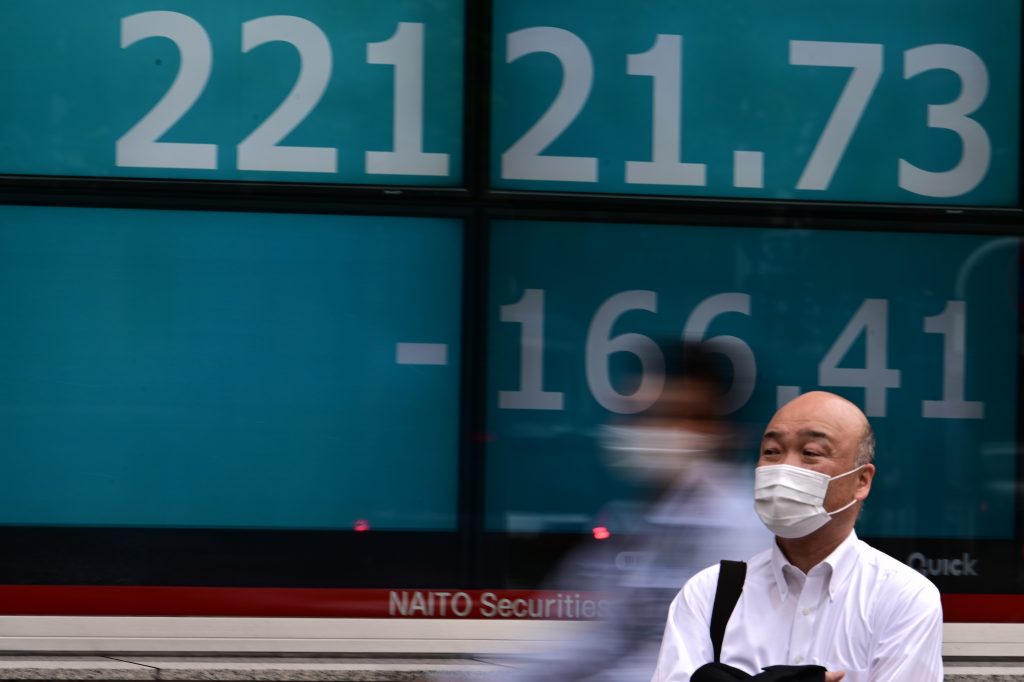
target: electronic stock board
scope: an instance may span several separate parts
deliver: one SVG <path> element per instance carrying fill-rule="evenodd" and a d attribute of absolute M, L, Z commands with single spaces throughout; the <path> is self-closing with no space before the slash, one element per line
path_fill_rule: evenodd
<path fill-rule="evenodd" d="M 525 517 L 541 532 L 577 532 L 601 501 L 624 491 L 601 467 L 596 429 L 619 414 L 633 388 L 622 378 L 640 368 L 647 382 L 660 382 L 653 338 L 729 338 L 731 363 L 755 377 L 748 393 L 732 395 L 734 413 L 747 425 L 763 423 L 784 399 L 813 387 L 840 392 L 864 408 L 879 435 L 879 474 L 860 531 L 879 540 L 1012 545 L 1020 522 L 1018 423 L 1019 242 L 1014 226 L 984 224 L 986 211 L 1019 211 L 1021 8 L 1013 1 L 787 2 L 606 2 L 245 1 L 11 0 L 0 10 L 10 30 L 0 45 L 0 180 L 16 188 L 0 211 L 0 421 L 10 475 L 1 482 L 0 523 L 6 526 L 317 530 L 467 533 L 476 514 L 486 533 L 517 533 Z M 438 190 L 439 202 L 417 205 L 415 196 L 355 207 L 346 191 L 362 187 Z M 124 187 L 138 179 L 152 180 L 154 207 L 129 210 Z M 315 187 L 330 200 L 314 215 L 288 189 Z M 943 223 L 944 234 L 927 234 L 935 207 L 978 211 Z M 204 189 L 220 210 L 195 210 L 179 180 Z M 271 185 L 279 190 L 273 214 L 245 203 Z M 60 188 L 87 187 L 88 202 L 61 207 Z M 56 178 L 67 184 L 23 199 L 16 194 Z M 922 212 L 904 225 L 888 219 L 893 206 Z M 615 202 L 626 198 L 655 217 L 647 223 Z M 720 202 L 714 221 L 693 212 L 706 199 Z M 750 208 L 762 204 L 777 217 L 771 227 Z M 786 209 L 801 208 L 799 225 L 787 225 Z M 577 199 L 563 207 L 545 202 L 552 195 Z M 32 483 L 56 475 L 44 496 Z"/>

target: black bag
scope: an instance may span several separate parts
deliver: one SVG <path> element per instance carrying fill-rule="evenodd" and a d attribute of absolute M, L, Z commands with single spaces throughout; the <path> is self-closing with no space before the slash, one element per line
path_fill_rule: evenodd
<path fill-rule="evenodd" d="M 824 682 L 825 668 L 817 665 L 797 666 L 771 666 L 764 668 L 762 672 L 753 676 L 732 666 L 720 662 L 722 644 L 727 623 L 742 591 L 747 565 L 743 562 L 723 560 L 720 564 L 720 570 L 709 628 L 714 652 L 714 662 L 708 663 L 695 670 L 691 677 L 691 682 L 732 682 L 736 680 L 751 680 L 763 682 Z"/>

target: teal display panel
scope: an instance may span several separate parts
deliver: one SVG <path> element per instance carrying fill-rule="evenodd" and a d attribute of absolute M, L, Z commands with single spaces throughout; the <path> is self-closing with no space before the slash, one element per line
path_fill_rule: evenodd
<path fill-rule="evenodd" d="M 0 7 L 0 20 L 8 29 L 0 46 L 0 84 L 5 96 L 0 122 L 0 174 L 127 177 L 397 185 L 454 186 L 462 183 L 463 7 L 461 0 L 439 3 L 416 0 L 220 0 L 211 3 L 197 0 L 107 0 L 86 3 L 69 0 L 9 0 Z"/>
<path fill-rule="evenodd" d="M 777 407 L 803 391 L 821 389 L 840 393 L 863 408 L 877 433 L 877 476 L 857 529 L 864 535 L 889 538 L 1012 539 L 1015 519 L 1019 239 L 955 235 L 576 223 L 499 221 L 492 226 L 488 340 L 487 526 L 493 531 L 577 531 L 589 528 L 603 503 L 633 493 L 602 464 L 599 428 L 644 405 L 628 397 L 639 389 L 636 372 L 643 371 L 644 395 L 655 401 L 659 390 L 658 343 L 671 338 L 717 339 L 732 366 L 755 381 L 735 383 L 727 399 L 743 429 L 751 467 L 756 459 L 761 431 Z"/>
<path fill-rule="evenodd" d="M 457 505 L 462 224 L 450 219 L 32 207 L 0 206 L 0 421 L 0 524 L 231 528 L 455 530 Z"/>
<path fill-rule="evenodd" d="M 1021 5 L 1017 0 L 840 0 L 825 3 L 694 0 L 637 0 L 626 10 L 615 0 L 568 0 L 548 3 L 494 0 L 491 186 L 501 189 L 806 200 L 1011 206 L 1018 205 Z"/>

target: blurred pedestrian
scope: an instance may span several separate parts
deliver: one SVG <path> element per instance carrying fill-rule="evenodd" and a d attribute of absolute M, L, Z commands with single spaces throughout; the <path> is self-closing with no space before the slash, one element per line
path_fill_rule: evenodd
<path fill-rule="evenodd" d="M 732 383 L 752 381 L 754 377 L 732 376 L 727 358 L 713 346 L 676 340 L 663 345 L 666 373 L 663 389 L 651 407 L 601 428 L 601 443 L 608 467 L 631 480 L 643 490 L 640 500 L 615 500 L 605 505 L 598 518 L 611 537 L 601 542 L 591 541 L 567 558 L 547 588 L 602 592 L 609 604 L 608 616 L 583 638 L 548 656 L 530 661 L 517 674 L 519 682 L 602 680 L 647 682 L 653 674 L 669 605 L 688 578 L 711 563 L 724 559 L 746 559 L 769 545 L 771 537 L 755 516 L 751 498 L 753 483 L 750 463 L 739 460 L 735 449 L 737 434 L 725 411 L 723 397 Z"/>

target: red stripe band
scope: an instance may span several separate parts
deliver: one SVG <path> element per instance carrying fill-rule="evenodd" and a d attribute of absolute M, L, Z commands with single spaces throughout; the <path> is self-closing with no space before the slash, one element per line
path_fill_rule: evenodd
<path fill-rule="evenodd" d="M 9 586 L 0 586 L 0 615 L 121 616 L 329 617 L 334 618 L 440 618 L 506 620 L 593 620 L 605 614 L 608 604 L 603 595 L 591 592 L 507 590 L 453 590 L 177 587 L 131 586 Z M 942 598 L 945 622 L 1024 623 L 1024 594 L 943 594 Z"/>

